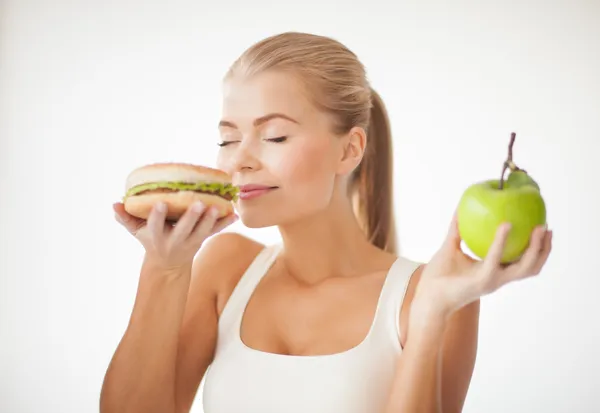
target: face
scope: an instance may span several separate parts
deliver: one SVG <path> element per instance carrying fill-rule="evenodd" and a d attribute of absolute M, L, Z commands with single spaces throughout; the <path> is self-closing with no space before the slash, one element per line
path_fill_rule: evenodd
<path fill-rule="evenodd" d="M 225 82 L 219 145 L 218 167 L 232 175 L 233 183 L 241 187 L 241 193 L 236 208 L 243 223 L 252 228 L 280 225 L 301 219 L 330 207 L 334 194 L 344 176 L 348 175 L 354 167 L 348 148 L 351 134 L 339 136 L 332 133 L 331 119 L 311 104 L 301 82 L 289 74 L 274 72 L 267 72 L 248 78 L 233 78 Z M 358 165 L 359 159 L 353 162 Z"/>

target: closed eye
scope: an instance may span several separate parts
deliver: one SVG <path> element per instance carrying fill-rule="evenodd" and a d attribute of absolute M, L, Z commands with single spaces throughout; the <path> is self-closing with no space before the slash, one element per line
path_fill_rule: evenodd
<path fill-rule="evenodd" d="M 274 138 L 265 139 L 270 142 L 279 143 L 283 142 L 287 140 L 287 136 L 283 136 Z"/>
<path fill-rule="evenodd" d="M 224 147 L 228 145 L 237 142 L 235 141 L 222 141 L 224 142 L 219 142 L 218 145 L 220 147 Z"/>

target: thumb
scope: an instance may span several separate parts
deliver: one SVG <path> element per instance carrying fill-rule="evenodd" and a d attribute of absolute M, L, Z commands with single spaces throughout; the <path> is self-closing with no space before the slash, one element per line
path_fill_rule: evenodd
<path fill-rule="evenodd" d="M 452 218 L 451 222 L 449 226 L 446 238 L 444 242 L 444 247 L 448 249 L 456 250 L 460 250 L 461 238 L 458 227 L 458 215 L 457 211 L 455 211 Z"/>
<path fill-rule="evenodd" d="M 128 230 L 131 234 L 135 236 L 139 229 L 145 224 L 145 220 L 135 217 L 126 212 L 122 203 L 118 202 L 113 204 L 113 209 L 115 213 L 115 219 Z"/>

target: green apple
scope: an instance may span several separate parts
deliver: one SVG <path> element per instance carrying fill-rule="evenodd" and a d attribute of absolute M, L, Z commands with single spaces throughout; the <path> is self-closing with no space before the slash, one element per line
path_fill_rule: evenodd
<path fill-rule="evenodd" d="M 501 260 L 505 264 L 518 260 L 527 248 L 529 244 L 532 232 L 537 226 L 546 225 L 546 206 L 538 184 L 528 175 L 526 171 L 517 167 L 512 161 L 512 148 L 515 136 L 513 132 L 509 149 L 509 156 L 506 162 L 500 179 L 493 179 L 476 183 L 468 187 L 464 192 L 460 200 L 457 211 L 458 229 L 462 240 L 472 253 L 481 259 L 485 258 L 494 240 L 498 227 L 503 223 L 510 223 L 511 227 Z M 507 168 L 511 170 L 505 182 L 503 178 Z"/>

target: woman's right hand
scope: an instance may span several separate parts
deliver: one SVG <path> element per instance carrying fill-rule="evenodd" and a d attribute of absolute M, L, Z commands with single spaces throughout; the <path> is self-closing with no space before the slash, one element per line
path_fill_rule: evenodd
<path fill-rule="evenodd" d="M 134 217 L 126 212 L 122 203 L 114 203 L 115 219 L 129 231 L 133 236 L 137 238 L 146 250 L 146 259 L 165 270 L 176 270 L 182 268 L 190 268 L 195 256 L 205 239 L 219 232 L 237 220 L 237 216 L 233 214 L 218 220 L 218 212 L 212 208 L 207 208 L 201 203 L 193 204 L 175 225 L 166 221 L 167 207 L 162 203 L 156 203 L 147 220 Z"/>

